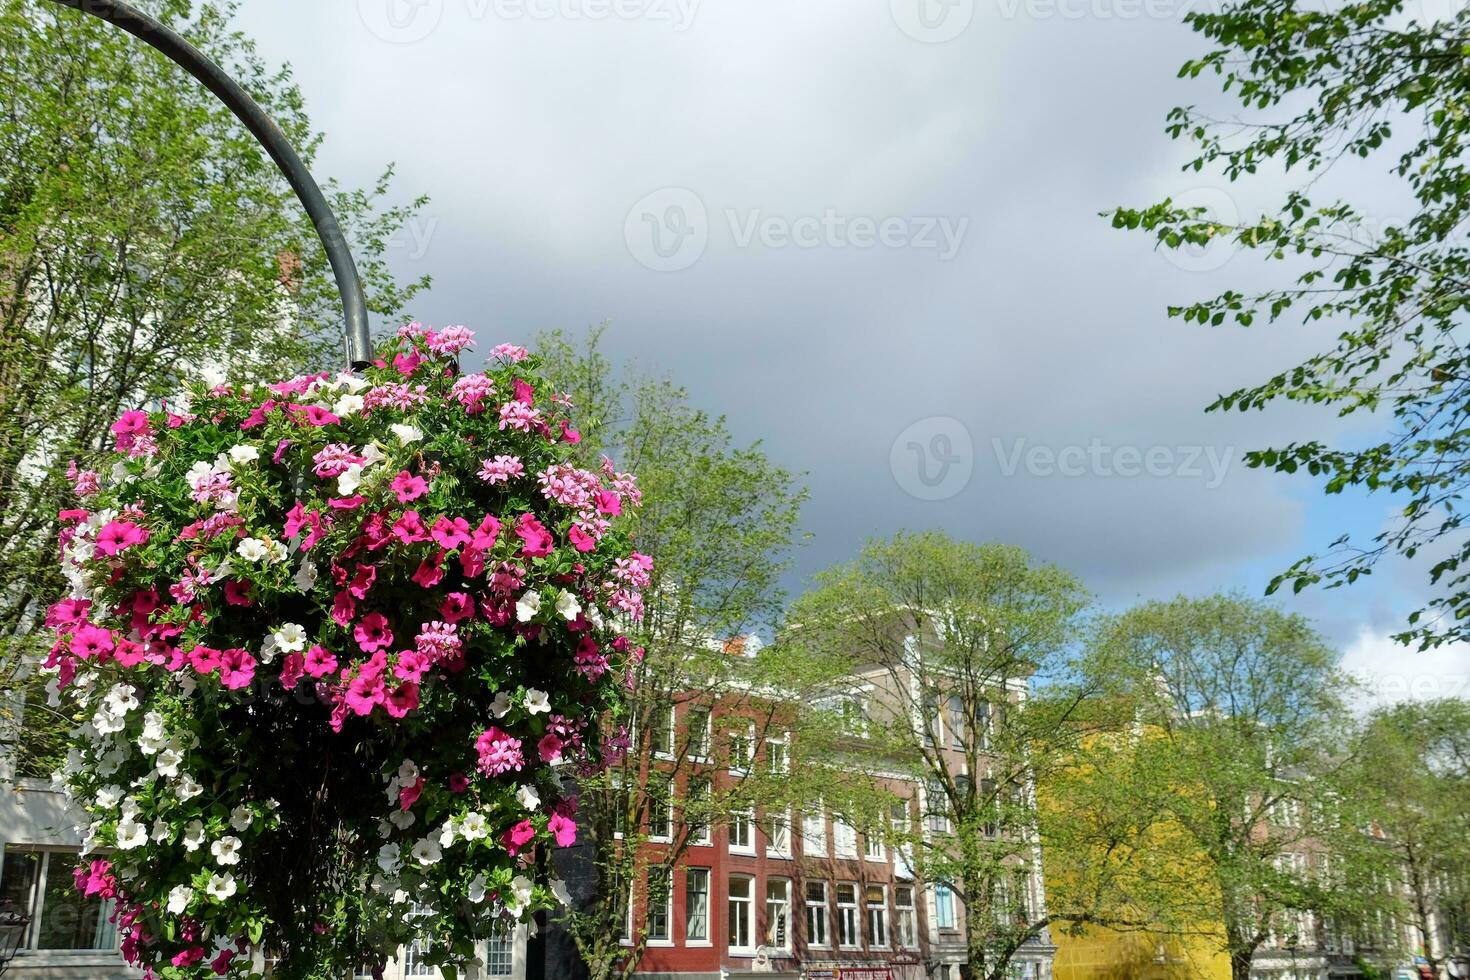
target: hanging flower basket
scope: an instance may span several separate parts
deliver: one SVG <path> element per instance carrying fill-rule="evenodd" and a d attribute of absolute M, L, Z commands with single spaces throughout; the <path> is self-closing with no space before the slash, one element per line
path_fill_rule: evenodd
<path fill-rule="evenodd" d="M 635 481 L 605 460 L 599 473 L 577 467 L 568 404 L 537 375 L 537 359 L 510 344 L 495 348 L 483 373 L 459 375 L 455 358 L 473 342 L 465 328 L 429 329 L 404 327 L 364 372 L 309 376 L 271 385 L 193 385 L 187 404 L 124 413 L 113 427 L 118 455 L 100 470 L 73 472 L 80 507 L 62 513 L 61 556 L 73 593 L 50 607 L 52 690 L 78 724 L 63 776 L 90 857 L 76 879 L 85 894 L 116 900 L 125 958 L 159 977 L 248 976 L 251 951 L 279 958 L 277 976 L 339 978 L 350 968 L 375 967 L 415 940 L 430 964 L 463 968 L 486 936 L 566 897 L 547 873 L 546 849 L 575 841 L 577 805 L 561 777 L 601 767 L 620 741 L 604 738 L 599 723 L 618 714 L 626 669 L 640 656 L 617 626 L 639 618 L 651 562 L 629 548 L 618 517 L 640 501 Z"/>

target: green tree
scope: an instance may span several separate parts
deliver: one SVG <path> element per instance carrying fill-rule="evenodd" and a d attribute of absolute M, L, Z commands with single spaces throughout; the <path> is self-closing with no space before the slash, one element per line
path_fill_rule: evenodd
<path fill-rule="evenodd" d="M 1349 722 L 1342 699 L 1350 683 L 1336 668 L 1336 654 L 1302 617 L 1285 614 L 1267 603 L 1232 595 L 1147 603 L 1112 619 L 1094 640 L 1090 670 L 1110 683 L 1109 697 L 1126 708 L 1137 733 L 1129 747 L 1129 765 L 1107 767 L 1110 793 L 1128 801 L 1156 844 L 1118 855 L 1134 862 L 1142 882 L 1158 879 L 1140 895 L 1159 922 L 1215 937 L 1230 961 L 1233 980 L 1249 980 L 1252 957 L 1274 936 L 1290 945 L 1318 946 L 1314 922 L 1348 934 L 1375 892 L 1369 887 L 1379 866 L 1344 858 L 1358 852 L 1341 845 L 1357 836 L 1358 813 L 1343 792 Z"/>
<path fill-rule="evenodd" d="M 1394 911 L 1423 937 L 1423 954 L 1434 976 L 1441 976 L 1449 956 L 1470 949 L 1470 767 L 1462 750 L 1470 743 L 1470 704 L 1458 699 L 1424 702 L 1409 702 L 1382 709 L 1370 716 L 1358 737 L 1352 781 L 1371 820 L 1358 846 L 1386 852 L 1403 887 Z"/>
<path fill-rule="evenodd" d="M 1270 585 L 1351 584 L 1389 554 L 1423 558 L 1436 592 L 1399 638 L 1429 646 L 1470 635 L 1470 539 L 1464 534 L 1460 497 L 1470 477 L 1470 351 L 1462 334 L 1470 291 L 1470 254 L 1465 245 L 1469 174 L 1464 157 L 1470 125 L 1465 103 L 1470 87 L 1464 63 L 1470 48 L 1470 9 L 1436 23 L 1400 0 L 1321 5 L 1287 0 L 1232 0 L 1215 12 L 1192 11 L 1185 20 L 1212 45 L 1207 54 L 1184 63 L 1180 76 L 1215 75 L 1242 113 L 1223 121 L 1194 106 L 1173 109 L 1167 131 L 1197 148 L 1185 170 L 1217 171 L 1233 182 L 1264 170 L 1296 181 L 1257 218 L 1229 222 L 1167 200 L 1145 208 L 1117 208 L 1111 215 L 1114 226 L 1149 231 L 1165 249 L 1196 247 L 1220 240 L 1282 265 L 1281 283 L 1258 291 L 1228 289 L 1209 299 L 1169 308 L 1170 314 L 1203 325 L 1326 321 L 1341 328 L 1335 345 L 1264 381 L 1218 397 L 1210 410 L 1260 409 L 1282 400 L 1323 406 L 1342 416 L 1365 412 L 1389 423 L 1383 440 L 1346 448 L 1315 439 L 1248 452 L 1247 464 L 1287 473 L 1304 470 L 1323 479 L 1326 492 L 1385 490 L 1403 498 L 1395 520 L 1369 542 L 1343 537 L 1322 554 L 1302 557 Z M 1326 170 L 1355 166 L 1360 175 L 1386 154 L 1382 164 L 1394 181 L 1384 200 L 1401 196 L 1408 202 L 1395 218 L 1383 219 L 1386 206 L 1368 200 L 1318 199 Z"/>
<path fill-rule="evenodd" d="M 828 700 L 865 747 L 848 761 L 904 775 L 919 791 L 918 810 L 892 828 L 895 841 L 922 880 L 949 885 L 964 907 L 969 975 L 986 980 L 1001 979 L 1026 942 L 1044 940 L 1056 918 L 1041 908 L 1034 785 L 1050 766 L 1062 763 L 1081 730 L 1074 724 L 1088 693 L 1065 682 L 1087 595 L 1077 579 L 1058 567 L 1037 562 L 1017 547 L 957 542 L 937 531 L 870 542 L 856 561 L 825 570 L 793 605 L 781 644 L 806 654 L 816 670 L 828 672 Z"/>
<path fill-rule="evenodd" d="M 0 1 L 0 88 L 7 93 L 0 117 L 0 665 L 9 691 L 43 606 L 65 590 L 55 559 L 55 514 L 72 500 L 66 468 L 109 442 L 109 425 L 120 411 L 177 394 L 182 372 L 215 367 L 249 377 L 285 376 L 339 357 L 340 309 L 325 257 L 295 197 L 264 151 L 213 95 L 147 45 L 95 17 L 39 0 Z M 247 38 L 231 30 L 229 4 L 157 0 L 143 5 L 186 36 L 251 92 L 308 160 L 318 144 L 287 68 L 269 69 Z M 382 259 L 390 237 L 423 202 L 382 208 L 389 172 L 364 191 L 325 187 L 354 249 L 374 313 L 393 315 L 424 282 L 396 285 Z"/>
<path fill-rule="evenodd" d="M 750 836 L 771 831 L 768 815 L 785 812 L 817 774 L 799 761 L 812 743 L 804 733 L 799 709 L 805 681 L 779 663 L 748 634 L 773 627 L 784 600 L 778 584 L 798 535 L 799 508 L 806 495 L 795 475 L 770 461 L 759 445 L 737 445 L 723 421 L 691 406 L 686 392 L 667 378 L 630 369 L 619 381 L 600 346 L 604 328 L 595 328 L 581 344 L 555 332 L 537 342 L 559 388 L 568 393 L 585 419 L 580 445 L 590 466 L 606 451 L 637 474 L 644 501 L 634 519 L 633 546 L 655 558 L 644 620 L 630 633 L 647 653 L 631 677 L 626 756 L 603 774 L 581 781 L 580 792 L 590 805 L 589 838 L 594 885 L 566 914 L 565 924 L 594 979 L 631 975 L 651 935 L 648 914 L 629 917 L 630 902 L 646 910 L 670 889 L 689 848 L 721 826 L 747 819 Z"/>

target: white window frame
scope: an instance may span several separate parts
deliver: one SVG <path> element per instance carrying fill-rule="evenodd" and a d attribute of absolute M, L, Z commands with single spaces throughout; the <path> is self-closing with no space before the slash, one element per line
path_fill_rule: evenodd
<path fill-rule="evenodd" d="M 754 764 L 755 744 L 755 725 L 750 721 L 744 729 L 732 729 L 727 732 L 727 738 L 730 748 L 730 756 L 728 762 L 728 770 L 733 774 L 745 775 L 750 773 Z M 743 747 L 743 752 L 737 752 L 737 747 Z"/>
<path fill-rule="evenodd" d="M 859 897 L 859 885 L 854 882 L 838 882 L 835 889 L 836 929 L 835 940 L 839 949 L 849 950 L 862 949 L 863 933 Z M 844 942 L 844 935 L 847 931 L 851 933 L 852 942 Z M 850 891 L 851 899 L 843 900 L 843 893 L 845 889 Z"/>
<path fill-rule="evenodd" d="M 728 848 L 731 853 L 755 855 L 754 826 L 755 822 L 753 812 L 746 810 L 731 811 L 728 827 Z M 737 830 L 739 837 L 743 837 L 743 842 L 737 842 Z"/>
<path fill-rule="evenodd" d="M 884 884 L 869 884 L 864 886 L 863 899 L 864 922 L 869 949 L 887 949 L 890 945 L 888 914 L 888 890 Z M 880 899 L 876 904 L 871 900 L 875 890 Z"/>
<path fill-rule="evenodd" d="M 708 762 L 712 746 L 712 713 L 708 707 L 698 706 L 689 708 L 686 714 L 686 729 L 689 734 L 689 743 L 688 760 L 696 762 Z M 702 715 L 703 719 L 702 729 L 696 738 L 694 719 Z M 704 751 L 695 751 L 701 747 Z"/>
<path fill-rule="evenodd" d="M 745 874 L 733 874 L 729 876 L 727 888 L 727 907 L 728 947 L 733 952 L 754 953 L 754 907 L 755 877 Z M 744 882 L 746 893 L 743 898 L 736 898 L 734 886 L 736 882 Z M 742 944 L 737 943 L 738 934 L 741 930 L 736 927 L 737 923 L 743 923 L 746 943 Z M 736 914 L 741 917 L 737 921 Z"/>
<path fill-rule="evenodd" d="M 708 813 L 695 822 L 690 820 L 686 814 L 685 823 L 689 828 L 687 844 L 691 846 L 707 846 L 712 844 L 712 831 Z M 697 788 L 702 788 L 706 805 L 713 792 L 712 780 L 707 777 L 690 777 L 686 785 L 686 800 L 695 802 L 700 794 L 695 793 Z"/>
<path fill-rule="evenodd" d="M 916 910 L 915 905 L 915 886 L 911 883 L 895 883 L 893 893 L 893 941 L 898 948 L 915 949 L 919 946 Z M 902 894 L 907 892 L 907 901 L 902 901 Z"/>
<path fill-rule="evenodd" d="M 804 900 L 805 910 L 804 918 L 807 931 L 806 940 L 809 948 L 828 949 L 831 944 L 830 898 L 831 894 L 830 887 L 824 879 L 805 882 Z M 820 900 L 815 900 L 811 891 L 818 887 L 821 891 Z"/>
<path fill-rule="evenodd" d="M 645 908 L 645 930 L 647 934 L 647 945 L 654 947 L 665 947 L 673 945 L 673 877 L 671 869 L 656 867 L 651 869 L 646 877 L 646 886 L 647 900 Z M 654 931 L 654 913 L 657 906 L 656 898 L 662 897 L 662 935 Z M 663 886 L 660 893 L 659 884 Z"/>
<path fill-rule="evenodd" d="M 766 879 L 766 929 L 765 936 L 767 948 L 782 952 L 791 952 L 793 944 L 791 880 L 783 877 L 771 877 Z M 784 926 L 784 941 L 777 943 L 774 933 L 778 916 Z"/>
<path fill-rule="evenodd" d="M 792 856 L 790 811 L 774 811 L 767 814 L 763 829 L 766 840 L 766 851 L 769 856 L 788 858 Z"/>
<path fill-rule="evenodd" d="M 92 900 L 81 898 L 75 890 L 70 865 L 78 859 L 80 849 L 36 846 L 5 846 L 3 856 L 31 854 L 38 856 L 34 879 L 25 898 L 26 906 L 22 911 L 30 917 L 19 946 L 19 954 L 34 953 L 59 956 L 116 951 L 119 947 L 119 939 L 115 926 L 109 922 L 114 904 L 111 900 L 101 901 L 97 909 L 98 921 L 94 945 L 90 947 L 39 947 L 39 941 L 42 924 L 45 920 L 48 883 L 53 876 L 61 876 L 67 894 L 88 905 Z M 107 939 L 107 945 L 100 944 Z"/>
<path fill-rule="evenodd" d="M 886 846 L 880 834 L 874 831 L 864 833 L 864 859 L 871 862 L 886 863 L 887 859 L 887 851 Z"/>
<path fill-rule="evenodd" d="M 658 705 L 653 708 L 650 725 L 651 729 L 650 735 L 652 751 L 655 758 L 670 760 L 675 759 L 677 724 L 677 713 L 674 705 Z"/>
<path fill-rule="evenodd" d="M 790 768 L 789 739 L 786 735 L 769 737 L 765 739 L 765 754 L 767 770 L 774 774 L 785 774 L 789 772 Z"/>
<path fill-rule="evenodd" d="M 832 831 L 834 853 L 837 858 L 856 858 L 858 854 L 856 828 L 844 818 L 834 813 L 832 820 Z"/>
<path fill-rule="evenodd" d="M 829 843 L 827 829 L 827 820 L 825 810 L 820 801 L 812 809 L 803 811 L 801 828 L 803 856 L 827 856 L 829 852 Z"/>
<path fill-rule="evenodd" d="M 712 941 L 710 927 L 711 887 L 711 869 L 704 867 L 687 867 L 685 871 L 685 946 L 710 946 Z M 691 905 L 691 897 L 703 894 L 703 934 L 698 936 L 691 934 L 691 926 L 697 917 Z M 702 890 L 690 887 L 696 879 L 702 882 Z"/>

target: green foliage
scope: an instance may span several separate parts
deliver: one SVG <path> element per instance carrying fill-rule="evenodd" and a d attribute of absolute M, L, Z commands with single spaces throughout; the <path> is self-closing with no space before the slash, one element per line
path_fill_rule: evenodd
<path fill-rule="evenodd" d="M 1059 919 L 1053 914 L 1029 914 L 1023 905 L 1035 868 L 1036 830 L 1035 781 L 1053 766 L 1065 764 L 1081 730 L 1076 723 L 1089 694 L 1072 683 L 1071 655 L 1088 597 L 1076 578 L 1058 567 L 1037 562 L 1017 547 L 956 542 L 936 531 L 870 542 L 856 561 L 829 569 L 793 605 L 781 645 L 806 658 L 811 675 L 825 673 L 833 727 L 853 736 L 841 763 L 856 771 L 900 773 L 922 794 L 922 805 L 892 827 L 893 839 L 923 880 L 949 883 L 965 906 L 969 968 L 975 977 L 1003 978 L 1015 954 Z"/>
<path fill-rule="evenodd" d="M 339 357 L 340 304 L 320 244 L 293 194 L 263 150 L 215 97 L 160 54 L 103 20 L 40 0 L 3 0 L 0 4 L 0 89 L 7 93 L 0 119 L 0 658 L 16 662 L 26 650 L 41 598 L 61 591 L 54 559 L 55 514 L 63 502 L 67 461 L 102 448 L 109 423 L 125 408 L 176 395 L 183 372 L 210 367 L 282 377 Z M 252 42 L 229 28 L 229 4 L 156 0 L 143 5 L 186 36 L 251 92 L 308 160 L 318 143 L 288 69 L 271 70 L 256 56 Z M 396 286 L 382 261 L 388 238 L 423 202 L 383 209 L 388 174 L 365 191 L 324 187 L 353 246 L 375 313 L 395 314 L 423 283 Z"/>
<path fill-rule="evenodd" d="M 1221 595 L 1148 603 L 1110 620 L 1093 641 L 1087 671 L 1099 679 L 1111 714 L 1127 722 L 1110 737 L 1095 739 L 1081 755 L 1092 767 L 1057 789 L 1084 793 L 1071 819 L 1095 826 L 1094 841 L 1118 834 L 1111 858 L 1131 867 L 1130 900 L 1164 926 L 1213 938 L 1230 958 L 1235 980 L 1248 976 L 1251 957 L 1270 936 L 1296 933 L 1298 913 L 1312 911 L 1346 934 L 1379 896 L 1366 886 L 1381 867 L 1354 845 L 1359 825 L 1344 751 L 1349 721 L 1341 700 L 1350 683 L 1335 669 L 1336 653 L 1298 616 L 1287 615 L 1265 602 Z M 1127 808 L 1122 832 L 1110 823 L 1115 814 L 1094 813 L 1086 803 L 1099 795 Z M 1130 840 L 1127 823 L 1138 827 Z"/>
<path fill-rule="evenodd" d="M 1247 464 L 1289 474 L 1301 470 L 1322 478 L 1326 492 L 1383 490 L 1404 501 L 1395 521 L 1368 544 L 1339 538 L 1323 556 L 1307 555 L 1274 579 L 1270 587 L 1348 584 L 1369 573 L 1386 553 L 1425 558 L 1436 594 L 1398 638 L 1431 646 L 1470 635 L 1470 543 L 1463 531 L 1460 497 L 1470 476 L 1470 352 L 1463 333 L 1470 288 L 1470 253 L 1465 244 L 1470 178 L 1462 153 L 1470 136 L 1465 59 L 1470 49 L 1470 10 L 1441 23 L 1412 18 L 1402 0 L 1377 0 L 1325 6 L 1288 0 L 1235 0 L 1215 12 L 1191 12 L 1187 23 L 1214 46 L 1206 55 L 1183 64 L 1180 77 L 1214 74 L 1243 110 L 1241 118 L 1221 122 L 1190 106 L 1171 111 L 1167 131 L 1197 147 L 1185 170 L 1218 170 L 1232 182 L 1265 169 L 1300 176 L 1300 183 L 1257 219 L 1228 224 L 1167 200 L 1145 208 L 1119 208 L 1110 214 L 1114 227 L 1148 231 L 1164 249 L 1198 246 L 1220 239 L 1280 264 L 1290 277 L 1281 285 L 1250 294 L 1228 289 L 1211 299 L 1169 308 L 1170 315 L 1203 325 L 1273 323 L 1284 318 L 1341 325 L 1336 345 L 1261 383 L 1220 396 L 1210 407 L 1216 411 L 1260 409 L 1282 400 L 1327 407 L 1341 416 L 1367 412 L 1389 422 L 1390 431 L 1376 444 L 1344 449 L 1315 439 L 1252 451 Z M 1380 221 L 1360 202 L 1313 199 L 1324 172 L 1349 160 L 1376 159 L 1387 151 L 1387 169 L 1411 202 L 1399 216 Z"/>
<path fill-rule="evenodd" d="M 651 584 L 644 592 L 647 612 L 633 639 L 646 648 L 645 658 L 633 671 L 629 710 L 629 751 L 622 763 L 579 785 L 591 809 L 595 893 L 564 920 L 594 979 L 630 975 L 648 939 L 646 921 L 636 916 L 630 946 L 619 943 L 634 882 L 639 905 L 647 898 L 646 881 L 673 872 L 703 828 L 727 826 L 736 812 L 749 812 L 757 819 L 816 796 L 821 771 L 801 763 L 816 741 L 806 736 L 799 705 L 808 681 L 765 651 L 755 657 L 725 645 L 725 639 L 773 625 L 784 601 L 779 582 L 798 537 L 799 508 L 806 496 L 795 475 L 773 463 L 758 445 L 735 445 L 724 420 L 691 406 L 686 392 L 669 379 L 630 368 L 619 380 L 600 346 L 605 327 L 598 327 L 578 344 L 559 332 L 539 337 L 538 345 L 554 381 L 580 410 L 583 461 L 590 465 L 605 451 L 637 470 L 644 503 L 629 524 L 633 546 L 655 558 Z M 785 768 L 769 766 L 763 747 L 769 737 L 789 747 Z M 753 765 L 732 764 L 732 752 L 744 752 L 728 737 L 737 729 L 750 742 Z M 642 848 L 673 801 L 673 818 L 657 849 Z M 690 712 L 713 706 L 715 715 L 708 729 L 689 726 Z"/>

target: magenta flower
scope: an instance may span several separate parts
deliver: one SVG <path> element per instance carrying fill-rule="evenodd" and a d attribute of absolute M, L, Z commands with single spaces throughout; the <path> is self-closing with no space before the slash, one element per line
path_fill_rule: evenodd
<path fill-rule="evenodd" d="M 573 845 L 576 840 L 576 832 L 577 828 L 575 822 L 559 813 L 553 813 L 548 822 L 548 830 L 554 837 L 557 847 L 567 847 Z"/>
<path fill-rule="evenodd" d="M 314 678 L 320 678 L 335 673 L 338 668 L 338 662 L 334 655 L 319 645 L 313 645 L 306 652 L 303 666 L 306 674 Z"/>
<path fill-rule="evenodd" d="M 397 658 L 397 662 L 393 669 L 394 676 L 400 680 L 418 683 L 431 664 L 429 655 L 418 650 L 401 651 Z"/>
<path fill-rule="evenodd" d="M 376 566 L 358 563 L 354 577 L 348 585 L 347 590 L 352 596 L 358 599 L 364 599 L 377 577 L 377 570 Z"/>
<path fill-rule="evenodd" d="M 552 552 L 554 544 L 552 536 L 542 524 L 530 513 L 523 513 L 517 523 L 515 533 L 523 542 L 522 553 L 528 557 L 544 557 Z"/>
<path fill-rule="evenodd" d="M 552 763 L 558 760 L 562 754 L 563 740 L 553 733 L 548 733 L 539 740 L 537 747 L 539 755 L 543 762 Z"/>
<path fill-rule="evenodd" d="M 95 540 L 96 550 L 103 555 L 114 556 L 131 547 L 145 543 L 149 537 L 148 530 L 129 521 L 121 520 L 113 520 L 99 530 Z"/>
<path fill-rule="evenodd" d="M 446 516 L 441 516 L 436 521 L 433 527 L 432 534 L 434 540 L 442 549 L 453 550 L 470 543 L 469 523 L 463 518 L 457 518 L 451 519 Z"/>
<path fill-rule="evenodd" d="M 528 819 L 520 822 L 508 829 L 502 837 L 502 842 L 510 856 L 516 856 L 523 847 L 535 838 L 535 830 L 532 822 Z"/>
<path fill-rule="evenodd" d="M 361 716 L 369 715 L 375 706 L 383 702 L 386 693 L 382 678 L 361 674 L 349 683 L 344 699 L 354 713 Z"/>
<path fill-rule="evenodd" d="M 385 710 L 392 718 L 402 718 L 419 706 L 419 687 L 417 683 L 405 682 L 387 693 L 384 703 Z"/>
<path fill-rule="evenodd" d="M 104 660 L 115 648 L 114 634 L 109 630 L 89 624 L 73 634 L 68 646 L 71 653 L 82 660 Z"/>
<path fill-rule="evenodd" d="M 579 553 L 588 553 L 594 551 L 597 543 L 595 539 L 579 526 L 573 525 L 568 532 L 568 540 Z"/>
<path fill-rule="evenodd" d="M 411 544 L 431 540 L 431 535 L 417 511 L 409 510 L 403 513 L 392 528 L 392 536 L 405 544 Z"/>
<path fill-rule="evenodd" d="M 524 465 L 518 457 L 511 455 L 497 455 L 492 458 L 483 460 L 479 474 L 479 478 L 490 484 L 506 483 L 513 478 L 518 478 L 524 476 Z"/>
<path fill-rule="evenodd" d="M 256 663 L 255 658 L 243 649 L 233 648 L 224 651 L 220 656 L 220 677 L 222 685 L 227 689 L 236 690 L 250 685 L 253 680 Z"/>
<path fill-rule="evenodd" d="M 428 483 L 421 477 L 412 474 L 405 470 L 400 472 L 395 476 L 390 485 L 396 495 L 399 502 L 404 503 L 414 500 L 426 494 L 429 489 Z"/>
<path fill-rule="evenodd" d="M 462 620 L 473 616 L 474 610 L 473 600 L 466 592 L 452 592 L 446 596 L 440 607 L 441 618 L 448 623 L 455 624 Z"/>
<path fill-rule="evenodd" d="M 355 627 L 353 635 L 360 647 L 366 652 L 371 653 L 391 645 L 394 636 L 388 624 L 388 620 L 381 613 L 373 612 L 363 617 Z"/>
<path fill-rule="evenodd" d="M 292 652 L 283 658 L 279 680 L 283 687 L 288 690 L 293 690 L 304 675 L 305 658 L 302 654 Z"/>
<path fill-rule="evenodd" d="M 420 797 L 427 780 L 421 775 L 413 784 L 401 787 L 398 800 L 400 809 L 404 811 L 409 810 Z"/>

